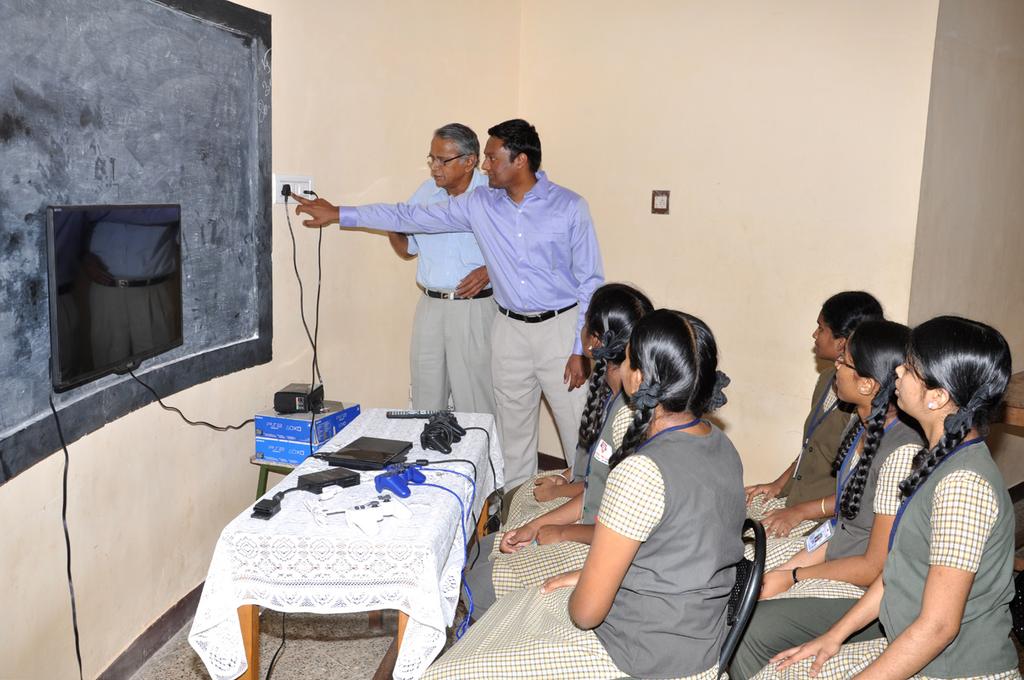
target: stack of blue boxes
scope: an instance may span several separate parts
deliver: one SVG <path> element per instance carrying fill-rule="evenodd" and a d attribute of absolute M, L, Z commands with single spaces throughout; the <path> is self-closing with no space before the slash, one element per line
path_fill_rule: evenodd
<path fill-rule="evenodd" d="M 357 417 L 360 412 L 360 406 L 356 404 L 345 405 L 340 402 L 325 401 L 323 409 L 320 413 L 279 414 L 272 410 L 255 414 L 255 442 L 256 458 L 271 463 L 283 463 L 291 465 L 298 465 Z M 314 423 L 313 445 L 311 450 L 310 443 L 311 419 Z"/>

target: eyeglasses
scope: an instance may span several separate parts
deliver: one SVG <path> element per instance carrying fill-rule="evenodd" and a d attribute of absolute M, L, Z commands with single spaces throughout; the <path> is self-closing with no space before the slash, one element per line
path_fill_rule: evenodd
<path fill-rule="evenodd" d="M 441 158 L 437 158 L 429 154 L 426 159 L 426 163 L 428 167 L 433 167 L 436 165 L 446 166 L 451 162 L 470 155 L 472 154 L 461 154 L 447 159 Z"/>
<path fill-rule="evenodd" d="M 838 365 L 844 366 L 856 372 L 856 368 L 851 364 L 845 360 L 845 353 L 839 353 L 835 360 L 835 364 Z"/>

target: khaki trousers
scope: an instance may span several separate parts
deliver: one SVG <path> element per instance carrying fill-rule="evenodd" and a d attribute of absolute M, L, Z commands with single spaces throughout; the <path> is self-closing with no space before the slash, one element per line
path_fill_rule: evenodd
<path fill-rule="evenodd" d="M 553 414 L 567 466 L 572 467 L 576 450 L 580 420 L 586 399 L 586 385 L 569 392 L 563 381 L 565 366 L 573 345 L 579 308 L 575 308 L 541 323 L 527 323 L 509 318 L 499 313 L 493 321 L 491 370 L 494 389 L 497 422 L 505 464 L 505 488 L 509 489 L 531 478 L 537 470 L 540 401 L 543 394 Z"/>
<path fill-rule="evenodd" d="M 468 300 L 446 300 L 423 295 L 418 302 L 415 315 L 410 352 L 413 409 L 439 410 L 448 408 L 450 394 L 456 411 L 475 413 L 495 413 L 493 388 L 491 381 L 491 338 L 492 326 L 497 310 L 493 297 Z"/>

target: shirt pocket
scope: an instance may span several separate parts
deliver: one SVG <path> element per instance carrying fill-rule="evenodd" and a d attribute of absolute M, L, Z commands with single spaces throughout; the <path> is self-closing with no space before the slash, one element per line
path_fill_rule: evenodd
<path fill-rule="evenodd" d="M 568 225 L 557 227 L 547 225 L 542 229 L 529 234 L 527 258 L 530 264 L 540 270 L 554 271 L 567 268 L 570 260 L 570 239 Z"/>

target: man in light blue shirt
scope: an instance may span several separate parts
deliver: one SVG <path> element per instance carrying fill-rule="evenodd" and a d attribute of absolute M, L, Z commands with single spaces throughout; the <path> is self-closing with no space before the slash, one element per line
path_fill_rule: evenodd
<path fill-rule="evenodd" d="M 425 294 L 417 303 L 410 350 L 413 409 L 447 409 L 450 395 L 456 411 L 494 413 L 494 396 L 491 375 L 491 328 L 497 311 L 483 257 L 472 233 L 448 233 L 409 235 L 388 231 L 389 239 L 397 254 L 406 259 L 418 256 L 417 282 Z M 487 184 L 486 176 L 476 170 L 479 157 L 479 142 L 475 133 L 465 125 L 452 123 L 435 130 L 427 160 L 431 175 L 410 198 L 409 204 L 430 204 L 442 202 Z"/>
<path fill-rule="evenodd" d="M 541 393 L 553 411 L 568 468 L 573 465 L 580 418 L 587 392 L 578 389 L 587 379 L 580 334 L 591 295 L 604 281 L 601 257 L 587 202 L 579 195 L 550 181 L 540 169 L 542 145 L 533 125 L 516 118 L 489 128 L 482 169 L 488 174 L 488 185 L 432 205 L 378 204 L 339 208 L 323 199 L 311 200 L 296 196 L 297 213 L 310 215 L 303 225 L 318 228 L 337 222 L 344 228 L 362 226 L 405 233 L 473 232 L 485 258 L 499 312 L 492 330 L 492 375 L 507 487 L 526 481 L 536 471 Z"/>

